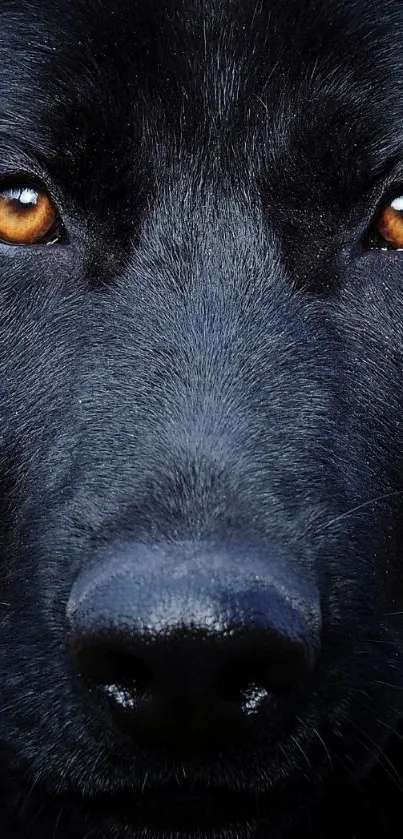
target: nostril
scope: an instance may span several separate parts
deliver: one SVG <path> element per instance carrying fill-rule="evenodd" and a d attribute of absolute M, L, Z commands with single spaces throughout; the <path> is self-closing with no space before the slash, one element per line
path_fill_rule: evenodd
<path fill-rule="evenodd" d="M 104 646 L 91 646 L 84 649 L 77 654 L 77 659 L 80 670 L 90 687 L 99 691 L 115 702 L 123 707 L 133 707 L 140 702 L 150 698 L 154 690 L 154 675 L 148 664 L 140 658 L 113 648 Z"/>
<path fill-rule="evenodd" d="M 249 708 L 256 711 L 263 701 L 297 688 L 306 678 L 310 669 L 310 658 L 307 651 L 286 649 L 278 653 L 269 652 L 265 655 L 250 656 L 235 663 L 221 672 L 217 685 L 217 692 L 225 702 L 241 704 L 245 709 Z"/>
<path fill-rule="evenodd" d="M 241 695 L 259 686 L 267 695 L 269 691 L 265 683 L 267 680 L 267 675 L 264 671 L 264 663 L 259 661 L 251 662 L 246 660 L 230 667 L 221 674 L 217 687 L 217 692 L 225 700 L 238 702 Z"/>
<path fill-rule="evenodd" d="M 267 675 L 264 671 L 264 662 L 257 662 L 253 663 L 246 661 L 235 665 L 222 674 L 217 685 L 217 695 L 227 706 L 232 705 L 234 709 L 239 709 L 247 716 L 258 713 L 261 707 L 271 696 L 271 692 L 267 684 Z"/>

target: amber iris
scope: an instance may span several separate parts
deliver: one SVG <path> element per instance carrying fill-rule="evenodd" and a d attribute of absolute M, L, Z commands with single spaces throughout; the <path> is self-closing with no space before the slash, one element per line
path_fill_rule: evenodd
<path fill-rule="evenodd" d="M 4 189 L 0 188 L 0 241 L 18 245 L 27 245 L 39 243 L 47 238 L 55 224 L 57 213 L 54 205 L 48 194 L 31 186 L 17 186 Z"/>

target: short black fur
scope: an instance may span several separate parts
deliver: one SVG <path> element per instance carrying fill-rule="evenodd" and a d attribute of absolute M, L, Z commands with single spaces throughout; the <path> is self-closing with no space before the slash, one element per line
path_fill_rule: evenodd
<path fill-rule="evenodd" d="M 383 199 L 403 184 L 403 6 L 398 0 L 112 0 L 0 0 L 0 179 L 29 177 L 47 188 L 59 209 L 63 234 L 57 244 L 14 247 L 0 241 L 0 809 L 0 836 L 6 839 L 123 839 L 184 837 L 299 839 L 365 839 L 400 836 L 403 793 L 401 734 L 403 703 L 403 253 L 371 247 L 371 226 Z M 286 581 L 297 575 L 321 594 L 321 649 L 311 678 L 277 705 L 260 708 L 247 739 L 218 750 L 148 748 L 116 725 L 83 684 L 70 649 L 68 606 L 76 581 L 121 549 L 174 550 L 187 562 L 196 544 L 208 555 L 225 552 L 234 592 L 255 560 L 270 573 L 276 562 Z M 139 560 L 138 579 L 145 580 L 148 564 Z"/>

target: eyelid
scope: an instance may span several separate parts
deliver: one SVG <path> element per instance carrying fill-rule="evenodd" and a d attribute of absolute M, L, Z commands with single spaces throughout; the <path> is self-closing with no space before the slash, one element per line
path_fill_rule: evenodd
<path fill-rule="evenodd" d="M 360 207 L 357 214 L 354 211 L 353 215 L 357 218 L 357 224 L 362 225 L 364 230 L 370 226 L 377 215 L 390 201 L 398 196 L 400 189 L 403 196 L 403 159 L 395 156 L 384 163 L 371 178 L 365 178 L 365 183 L 362 181 L 362 197 L 359 203 Z"/>
<path fill-rule="evenodd" d="M 44 179 L 34 171 L 24 170 L 23 169 L 15 170 L 10 169 L 2 171 L 2 167 L 0 167 L 0 187 L 6 189 L 26 187 L 42 192 L 47 192 L 56 205 L 60 203 L 53 185 L 49 183 L 49 179 Z"/>
<path fill-rule="evenodd" d="M 18 182 L 29 182 L 33 186 L 39 189 L 47 191 L 57 208 L 62 222 L 67 224 L 64 211 L 65 198 L 62 192 L 58 187 L 57 180 L 53 179 L 49 170 L 37 155 L 33 149 L 32 151 L 16 147 L 3 142 L 0 134 L 0 182 L 3 183 L 7 180 Z"/>

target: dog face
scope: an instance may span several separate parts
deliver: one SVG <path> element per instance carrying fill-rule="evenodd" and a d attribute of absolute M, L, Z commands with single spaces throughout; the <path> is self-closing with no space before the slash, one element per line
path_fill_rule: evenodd
<path fill-rule="evenodd" d="M 368 774 L 403 712 L 401 517 L 403 316 L 402 123 L 403 11 L 396 0 L 380 10 L 359 2 L 148 0 L 3 0 L 0 7 L 0 163 L 1 577 L 0 730 L 5 822 L 19 836 L 131 839 L 164 835 L 252 836 L 263 823 L 274 839 L 286 837 L 307 807 L 311 814 L 337 789 Z"/>

